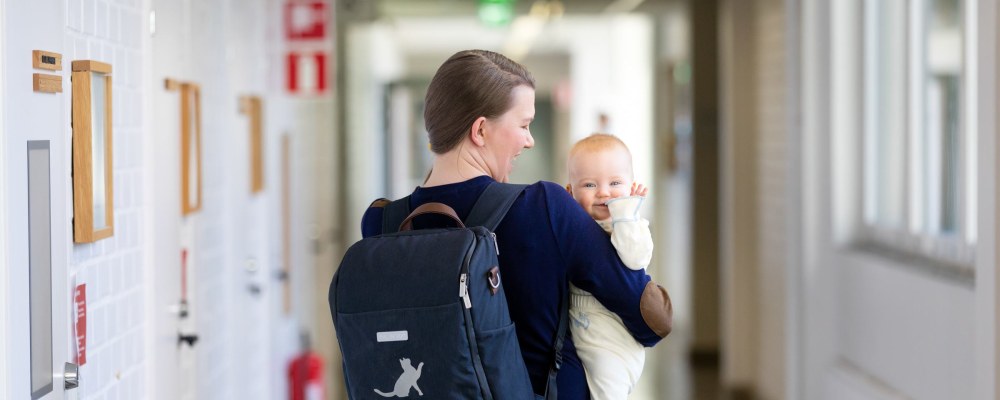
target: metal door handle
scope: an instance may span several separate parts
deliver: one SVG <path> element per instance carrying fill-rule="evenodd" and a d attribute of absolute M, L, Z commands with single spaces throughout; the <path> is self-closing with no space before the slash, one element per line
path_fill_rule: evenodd
<path fill-rule="evenodd" d="M 73 363 L 66 362 L 64 368 L 64 389 L 69 390 L 79 387 L 79 366 Z"/>

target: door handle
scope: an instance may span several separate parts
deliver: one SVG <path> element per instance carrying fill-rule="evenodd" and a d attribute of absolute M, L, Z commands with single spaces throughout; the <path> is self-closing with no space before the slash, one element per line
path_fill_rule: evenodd
<path fill-rule="evenodd" d="M 73 363 L 66 362 L 64 368 L 64 390 L 70 390 L 78 387 L 80 378 L 79 373 L 79 366 Z"/>
<path fill-rule="evenodd" d="M 178 338 L 178 346 L 186 343 L 188 346 L 193 348 L 198 339 L 198 334 L 185 334 L 179 333 Z"/>

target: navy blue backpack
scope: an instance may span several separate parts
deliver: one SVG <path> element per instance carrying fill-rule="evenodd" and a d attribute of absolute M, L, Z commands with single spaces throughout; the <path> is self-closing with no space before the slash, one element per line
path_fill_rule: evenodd
<path fill-rule="evenodd" d="M 343 355 L 345 379 L 350 399 L 380 399 L 388 397 L 410 397 L 433 399 L 535 399 L 504 294 L 498 262 L 499 249 L 494 231 L 525 186 L 491 183 L 477 201 L 464 224 L 449 206 L 439 203 L 427 203 L 410 212 L 408 197 L 390 203 L 384 211 L 383 234 L 359 240 L 347 251 L 330 287 L 329 299 L 339 345 Z M 545 399 L 556 399 L 556 377 L 561 361 L 561 349 L 566 329 L 566 304 L 563 305 L 557 340 L 553 345 L 555 359 L 550 370 Z M 448 215 L 459 227 L 411 230 L 413 218 L 428 213 Z"/>

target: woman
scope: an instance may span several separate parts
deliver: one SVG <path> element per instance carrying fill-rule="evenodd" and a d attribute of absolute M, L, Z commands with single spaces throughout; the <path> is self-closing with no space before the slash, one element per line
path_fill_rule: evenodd
<path fill-rule="evenodd" d="M 642 271 L 633 271 L 623 265 L 605 233 L 559 184 L 538 182 L 526 188 L 496 230 L 500 266 L 510 313 L 535 393 L 544 395 L 560 313 L 560 301 L 565 298 L 569 282 L 591 293 L 610 310 L 619 315 L 636 341 L 651 347 L 670 332 L 672 311 L 668 294 Z M 535 144 L 528 128 L 534 116 L 534 80 L 523 67 L 499 54 L 480 50 L 457 52 L 441 66 L 432 80 L 425 99 L 425 121 L 434 158 L 432 172 L 422 187 L 417 187 L 410 197 L 411 210 L 426 202 L 440 202 L 451 206 L 461 218 L 465 219 L 479 195 L 493 181 L 506 182 L 518 155 Z M 563 362 L 557 379 L 559 399 L 589 399 L 589 394 L 583 369 L 575 351 L 571 337 L 567 337 L 563 349 Z M 376 202 L 363 216 L 362 231 L 365 237 L 381 234 L 384 202 Z"/>

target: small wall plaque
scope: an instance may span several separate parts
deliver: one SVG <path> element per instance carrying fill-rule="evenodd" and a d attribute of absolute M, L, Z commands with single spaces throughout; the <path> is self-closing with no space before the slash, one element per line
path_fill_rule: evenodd
<path fill-rule="evenodd" d="M 32 55 L 32 64 L 34 69 L 42 69 L 56 71 L 60 71 L 62 68 L 62 61 L 61 54 L 39 50 L 33 50 Z"/>
<path fill-rule="evenodd" d="M 56 75 L 33 73 L 33 89 L 35 92 L 58 93 L 62 92 L 62 76 Z"/>

